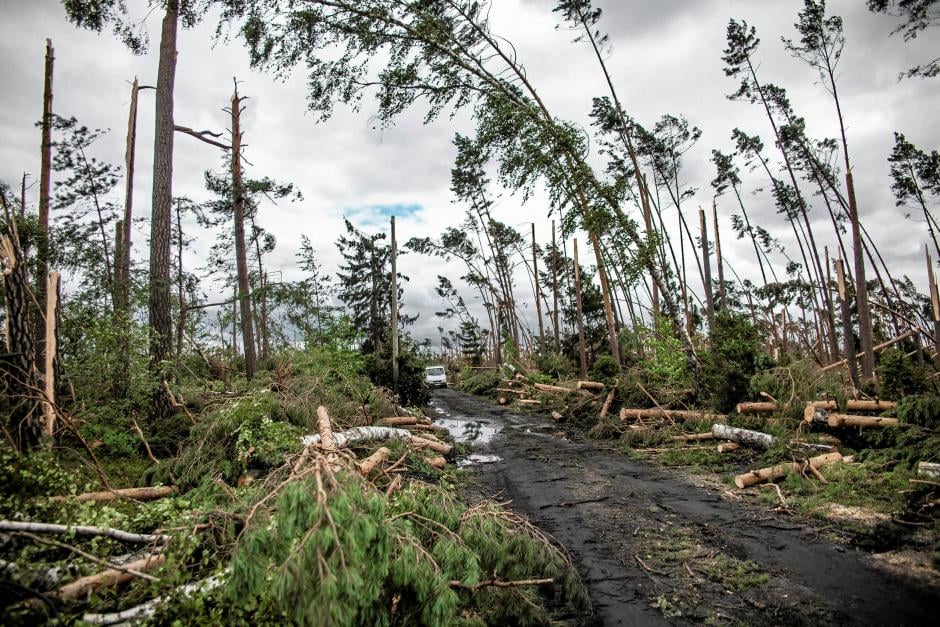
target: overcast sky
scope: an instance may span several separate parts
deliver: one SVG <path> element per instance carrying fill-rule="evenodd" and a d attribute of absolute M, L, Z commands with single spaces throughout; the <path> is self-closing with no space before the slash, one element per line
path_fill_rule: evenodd
<path fill-rule="evenodd" d="M 414 236 L 432 236 L 463 219 L 464 207 L 454 203 L 449 190 L 453 132 L 473 129 L 466 115 L 424 126 L 422 108 L 407 112 L 393 128 L 378 128 L 367 102 L 360 114 L 339 107 L 331 121 L 320 123 L 306 110 L 305 81 L 302 72 L 281 81 L 250 70 L 241 42 L 213 45 L 211 16 L 194 30 L 180 30 L 175 113 L 177 124 L 200 129 L 225 130 L 233 77 L 240 79 L 240 93 L 250 97 L 243 120 L 249 176 L 270 176 L 295 183 L 305 200 L 261 207 L 260 222 L 277 236 L 277 249 L 268 263 L 287 279 L 298 278 L 293 259 L 303 233 L 310 237 L 327 269 L 333 271 L 340 259 L 334 243 L 345 215 L 365 230 L 386 230 L 388 214 L 397 213 L 400 242 Z M 627 112 L 650 129 L 662 114 L 683 115 L 704 132 L 697 146 L 686 157 L 685 182 L 701 190 L 690 206 L 711 204 L 711 148 L 731 152 L 730 131 L 737 126 L 771 144 L 768 123 L 756 107 L 725 99 L 737 83 L 723 75 L 721 58 L 729 18 L 746 19 L 763 39 L 758 54 L 762 80 L 787 87 L 796 111 L 807 119 L 810 136 L 835 136 L 837 129 L 832 103 L 811 69 L 785 52 L 779 36 L 794 37 L 793 23 L 803 2 L 795 0 L 607 0 L 601 28 L 610 34 L 609 65 Z M 71 27 L 56 0 L 3 0 L 0 4 L 0 178 L 18 190 L 22 172 L 38 173 L 40 134 L 34 124 L 41 116 L 44 40 L 51 37 L 55 50 L 55 113 L 76 117 L 87 126 L 113 129 L 93 147 L 96 158 L 122 164 L 130 80 L 136 75 L 143 84 L 155 84 L 161 11 L 148 12 L 146 0 L 129 0 L 133 17 L 142 19 L 154 42 L 148 55 L 135 57 L 108 33 L 99 35 Z M 830 1 L 829 12 L 844 16 L 847 41 L 839 81 L 862 218 L 897 276 L 907 274 L 923 286 L 923 225 L 907 221 L 894 205 L 886 161 L 897 129 L 923 149 L 937 149 L 940 139 L 936 116 L 940 79 L 897 81 L 899 72 L 937 56 L 934 32 L 908 43 L 890 34 L 896 23 L 892 18 L 870 14 L 859 0 Z M 493 0 L 492 28 L 513 42 L 532 82 L 555 115 L 586 125 L 592 97 L 605 94 L 603 78 L 585 45 L 571 43 L 572 33 L 557 29 L 551 0 Z M 421 315 L 412 332 L 417 339 L 437 337 L 435 311 L 442 307 L 433 291 L 437 273 L 458 277 L 462 269 L 410 254 L 400 259 L 400 271 L 412 278 L 405 291 L 406 308 Z M 173 193 L 204 200 L 203 171 L 220 167 L 220 151 L 186 136 L 176 136 Z M 140 101 L 135 208 L 139 216 L 149 216 L 154 92 L 145 91 Z M 494 189 L 500 195 L 495 217 L 526 231 L 534 220 L 540 242 L 550 241 L 545 194 L 537 194 L 528 202 Z M 748 244 L 730 234 L 731 201 L 719 199 L 724 254 L 742 277 L 758 276 Z M 765 195 L 749 195 L 765 181 L 748 180 L 745 199 L 753 220 L 789 244 L 788 228 Z M 198 239 L 187 261 L 191 269 L 201 266 L 213 238 L 191 226 Z M 819 234 L 831 231 L 822 208 L 812 214 Z M 149 227 L 142 224 L 135 233 L 136 243 L 144 243 Z M 28 199 L 34 207 L 39 193 L 33 186 Z"/>

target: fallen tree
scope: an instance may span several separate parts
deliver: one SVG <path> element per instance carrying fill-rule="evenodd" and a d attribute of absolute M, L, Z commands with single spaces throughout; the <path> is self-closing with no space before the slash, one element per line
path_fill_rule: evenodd
<path fill-rule="evenodd" d="M 110 568 L 95 574 L 80 578 L 60 588 L 53 595 L 64 600 L 77 599 L 88 594 L 101 587 L 111 587 L 119 585 L 139 576 L 137 573 L 147 573 L 153 571 L 166 560 L 166 556 L 161 553 L 148 556 L 117 568 Z"/>
<path fill-rule="evenodd" d="M 153 543 L 165 543 L 170 540 L 170 536 L 162 534 L 136 534 L 117 529 L 93 526 L 75 526 L 35 522 L 2 520 L 0 524 L 0 531 L 15 532 L 27 532 L 41 534 L 57 534 L 81 536 L 106 536 L 123 542 L 148 544 Z"/>
<path fill-rule="evenodd" d="M 864 416 L 837 413 L 818 408 L 809 404 L 804 411 L 804 421 L 810 424 L 825 424 L 832 428 L 845 427 L 858 427 L 862 428 L 881 427 L 895 427 L 899 426 L 899 420 L 895 418 Z"/>
<path fill-rule="evenodd" d="M 776 441 L 774 437 L 768 434 L 756 431 L 745 429 L 732 427 L 722 424 L 713 424 L 711 432 L 712 436 L 716 439 L 725 440 L 736 442 L 753 448 L 757 448 L 766 450 L 772 447 Z"/>
<path fill-rule="evenodd" d="M 700 420 L 718 422 L 725 422 L 726 416 L 722 414 L 716 414 L 693 410 L 672 410 L 657 408 L 622 408 L 620 412 L 620 420 L 625 421 L 632 419 L 665 418 L 669 418 L 687 420 Z"/>
<path fill-rule="evenodd" d="M 453 449 L 451 445 L 435 442 L 416 435 L 407 430 L 391 427 L 371 426 L 353 428 L 341 432 L 331 433 L 333 448 L 338 449 L 369 442 L 393 439 L 409 440 L 413 444 L 426 447 L 436 452 L 447 454 Z M 302 437 L 301 441 L 306 446 L 319 446 L 322 441 L 322 437 L 320 433 Z"/>
<path fill-rule="evenodd" d="M 175 493 L 177 488 L 170 486 L 155 487 L 124 488 L 105 491 L 84 493 L 73 496 L 54 496 L 49 499 L 58 502 L 64 502 L 73 499 L 79 502 L 107 502 L 119 499 L 125 499 L 141 501 L 157 500 Z"/>
<path fill-rule="evenodd" d="M 886 411 L 895 409 L 896 405 L 895 401 L 869 400 L 847 400 L 845 407 L 847 411 Z M 761 401 L 762 402 L 749 402 L 739 403 L 736 407 L 737 413 L 745 414 L 754 413 L 772 413 L 784 408 L 786 405 L 782 403 Z M 823 401 L 812 401 L 809 405 L 815 408 L 831 411 L 838 410 L 838 402 L 830 400 Z"/>
<path fill-rule="evenodd" d="M 801 472 L 807 468 L 817 470 L 824 466 L 843 461 L 842 455 L 836 451 L 811 458 L 803 462 L 790 462 L 755 470 L 734 477 L 734 484 L 741 489 L 781 478 L 790 472 Z"/>

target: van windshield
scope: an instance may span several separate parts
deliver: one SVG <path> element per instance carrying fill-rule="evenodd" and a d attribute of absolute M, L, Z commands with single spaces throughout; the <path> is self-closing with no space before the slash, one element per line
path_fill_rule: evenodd
<path fill-rule="evenodd" d="M 433 376 L 439 376 L 445 374 L 444 367 L 433 367 L 426 369 L 427 374 Z"/>

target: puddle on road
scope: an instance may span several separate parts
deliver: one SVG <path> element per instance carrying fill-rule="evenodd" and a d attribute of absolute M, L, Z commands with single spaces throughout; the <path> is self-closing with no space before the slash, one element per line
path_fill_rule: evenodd
<path fill-rule="evenodd" d="M 485 420 L 474 419 L 460 415 L 454 415 L 440 406 L 432 399 L 431 406 L 439 416 L 433 420 L 434 423 L 447 429 L 456 442 L 469 444 L 474 448 L 481 448 L 488 444 L 500 430 L 499 426 Z M 474 453 L 458 461 L 458 466 L 462 467 L 479 464 L 494 463 L 502 460 L 499 456 Z"/>
<path fill-rule="evenodd" d="M 481 464 L 485 464 L 496 463 L 502 461 L 502 458 L 498 456 L 489 454 L 472 454 L 463 459 L 459 460 L 457 463 L 458 467 L 463 467 Z"/>

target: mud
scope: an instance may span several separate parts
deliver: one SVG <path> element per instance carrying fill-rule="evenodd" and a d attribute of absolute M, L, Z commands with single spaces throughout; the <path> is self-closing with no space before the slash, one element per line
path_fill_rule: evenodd
<path fill-rule="evenodd" d="M 497 456 L 499 461 L 474 466 L 475 480 L 485 495 L 510 502 L 511 508 L 529 517 L 568 551 L 590 592 L 595 615 L 580 619 L 585 624 L 614 625 L 711 624 L 862 625 L 899 625 L 932 624 L 940 604 L 940 590 L 876 567 L 876 560 L 862 550 L 827 540 L 815 524 L 735 501 L 721 492 L 696 486 L 678 474 L 637 461 L 592 442 L 562 437 L 550 420 L 516 414 L 478 398 L 452 390 L 435 392 L 435 405 L 443 417 L 485 424 L 488 441 L 475 447 L 472 453 Z"/>

